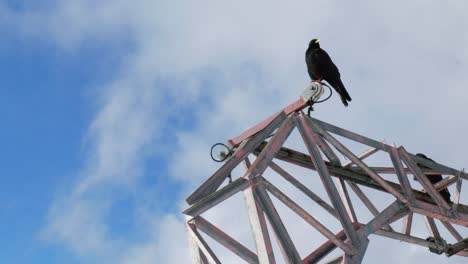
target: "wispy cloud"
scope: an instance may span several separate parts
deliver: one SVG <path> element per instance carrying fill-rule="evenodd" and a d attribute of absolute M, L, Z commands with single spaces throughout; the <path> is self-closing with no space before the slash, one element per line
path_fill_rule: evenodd
<path fill-rule="evenodd" d="M 466 4 L 450 3 L 403 2 L 386 4 L 364 1 L 346 4 L 329 1 L 302 1 L 291 4 L 279 4 L 268 1 L 253 2 L 243 1 L 224 3 L 217 1 L 183 2 L 141 0 L 132 2 L 116 0 L 98 1 L 59 1 L 52 9 L 15 13 L 4 7 L 0 9 L 8 24 L 45 41 L 53 41 L 60 49 L 77 50 L 83 42 L 101 41 L 111 43 L 125 39 L 134 45 L 127 59 L 115 68 L 121 75 L 107 84 L 97 98 L 100 108 L 89 128 L 87 139 L 88 156 L 81 171 L 77 172 L 77 182 L 66 195 L 59 195 L 50 208 L 48 223 L 44 230 L 45 237 L 65 244 L 79 254 L 106 258 L 113 255 L 123 263 L 144 263 L 158 260 L 162 263 L 180 263 L 188 257 L 177 249 L 186 250 L 183 226 L 179 217 L 164 216 L 162 220 L 145 221 L 141 229 L 153 230 L 147 240 L 134 242 L 110 233 L 108 215 L 119 194 L 107 190 L 115 188 L 132 189 L 140 177 L 145 175 L 145 163 L 154 154 L 167 149 L 168 144 L 160 139 L 169 133 L 174 137 L 168 164 L 170 175 L 157 175 L 180 181 L 185 185 L 184 193 L 203 181 L 214 169 L 207 155 L 210 144 L 234 135 L 280 108 L 297 97 L 307 83 L 303 54 L 309 39 L 318 36 L 341 69 L 344 80 L 354 100 L 349 108 L 344 109 L 336 98 L 317 109 L 317 116 L 374 137 L 387 137 L 428 152 L 441 160 L 445 157 L 457 167 L 465 162 L 458 156 L 468 143 L 459 141 L 467 127 L 460 119 L 468 113 L 463 101 L 467 94 L 464 83 L 468 81 L 465 73 L 468 69 L 468 33 L 459 30 L 468 26 L 463 13 Z M 170 120 L 186 120 L 181 109 L 188 110 L 195 125 L 174 127 L 164 123 Z M 423 134 L 403 129 L 398 124 L 415 123 L 420 129 L 428 131 Z M 444 144 L 426 144 L 439 137 Z M 457 128 L 448 132 L 444 127 Z"/>

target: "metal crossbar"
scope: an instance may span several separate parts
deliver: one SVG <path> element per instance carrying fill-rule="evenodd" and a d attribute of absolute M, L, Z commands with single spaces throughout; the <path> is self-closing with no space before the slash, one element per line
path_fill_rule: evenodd
<path fill-rule="evenodd" d="M 234 149 L 232 156 L 187 199 L 189 206 L 184 212 L 192 254 L 193 263 L 221 263 L 220 259 L 204 238 L 203 234 L 225 247 L 248 263 L 276 263 L 276 257 L 272 245 L 270 230 L 272 231 L 286 263 L 318 263 L 336 249 L 342 251 L 341 255 L 327 263 L 361 263 L 367 248 L 371 234 L 394 239 L 428 248 L 431 252 L 439 254 L 468 256 L 468 243 L 458 230 L 468 227 L 468 206 L 461 203 L 462 182 L 468 179 L 465 172 L 420 157 L 408 152 L 404 147 L 392 146 L 346 130 L 308 116 L 301 112 L 303 102 L 296 103 L 229 141 Z M 202 214 L 239 192 L 243 192 L 256 248 L 250 249 L 204 218 Z M 297 250 L 296 243 L 287 231 L 287 220 L 281 217 L 270 197 L 277 199 L 328 240 L 302 257 Z M 279 175 L 326 212 L 331 219 L 338 220 L 342 230 L 336 234 L 325 222 L 320 222 L 316 217 L 269 180 L 271 174 Z M 322 197 L 313 191 L 315 186 L 308 186 L 287 170 L 299 167 L 316 172 L 328 197 Z M 304 153 L 282 146 L 295 128 L 299 131 L 308 153 Z M 412 236 L 412 228 L 423 223 L 415 223 L 414 214 L 422 215 L 428 230 L 427 237 Z M 338 139 L 337 135 L 361 144 L 369 149 L 363 153 L 357 155 Z M 373 189 L 387 196 L 387 207 L 380 211 L 368 192 Z M 387 167 L 372 165 L 365 160 L 376 153 L 382 154 L 390 161 Z M 245 173 L 227 185 L 221 186 L 235 168 L 241 167 L 245 163 Z M 447 202 L 438 192 L 451 185 L 455 185 L 454 201 Z M 356 200 L 366 206 L 361 209 L 369 211 L 371 219 L 361 223 L 360 213 L 355 205 Z M 429 180 L 428 175 L 443 175 L 444 179 L 434 184 Z M 391 225 L 402 218 L 402 229 L 399 233 Z M 423 190 L 417 189 L 408 178 L 417 178 Z M 343 155 L 350 161 L 346 163 L 339 160 L 337 152 Z M 448 232 L 439 232 L 442 225 Z M 451 238 L 443 237 L 445 233 L 451 234 Z M 249 157 L 257 157 L 251 164 Z M 271 167 L 270 173 L 264 172 Z M 267 223 L 272 227 L 269 231 Z"/>

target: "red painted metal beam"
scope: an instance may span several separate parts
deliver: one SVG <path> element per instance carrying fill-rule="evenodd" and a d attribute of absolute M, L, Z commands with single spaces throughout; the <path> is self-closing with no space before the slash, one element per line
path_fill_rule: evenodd
<path fill-rule="evenodd" d="M 274 117 L 274 119 L 269 122 L 263 131 L 250 138 L 240 147 L 234 152 L 233 156 L 228 159 L 220 169 L 207 180 L 194 192 L 186 199 L 187 203 L 191 205 L 210 194 L 216 191 L 219 187 L 225 180 L 232 170 L 241 162 L 267 138 L 268 138 L 275 129 L 282 124 L 287 117 L 284 113 L 280 113 Z"/>
<path fill-rule="evenodd" d="M 244 246 L 234 239 L 212 224 L 202 217 L 198 216 L 192 220 L 196 227 L 203 232 L 212 238 L 232 252 L 237 255 L 248 263 L 254 264 L 259 263 L 257 255 Z"/>
<path fill-rule="evenodd" d="M 329 172 L 325 163 L 318 149 L 316 138 L 318 135 L 307 122 L 307 121 L 304 115 L 302 115 L 297 117 L 297 119 L 299 131 L 308 150 L 310 154 L 310 157 L 320 177 L 330 199 L 334 207 L 338 211 L 339 219 L 347 235 L 351 240 L 355 244 L 359 244 L 359 240 L 355 231 L 352 225 L 351 219 L 348 216 L 345 207 L 342 202 L 339 195 L 338 191 L 331 178 Z"/>
<path fill-rule="evenodd" d="M 335 238 L 334 234 L 321 223 L 302 208 L 272 184 L 265 179 L 261 177 L 262 181 L 270 192 L 292 210 L 299 216 L 312 226 L 323 235 L 339 246 L 344 251 L 350 254 L 354 254 L 355 251 L 336 237 Z"/>
<path fill-rule="evenodd" d="M 267 125 L 271 123 L 274 118 L 283 113 L 286 115 L 288 115 L 294 112 L 299 111 L 307 107 L 307 102 L 301 97 L 293 103 L 289 105 L 279 112 L 273 115 L 247 130 L 241 134 L 240 135 L 228 140 L 228 142 L 233 148 L 237 147 L 240 143 L 254 135 L 259 132 L 263 130 Z"/>

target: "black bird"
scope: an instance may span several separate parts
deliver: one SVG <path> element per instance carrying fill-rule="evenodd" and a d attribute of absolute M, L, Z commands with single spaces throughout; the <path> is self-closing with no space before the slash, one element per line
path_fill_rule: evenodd
<path fill-rule="evenodd" d="M 426 175 L 426 176 L 432 184 L 434 184 L 442 180 L 444 180 L 443 179 L 442 175 L 437 174 L 435 175 Z M 446 188 L 439 191 L 440 194 L 447 203 L 452 203 L 450 198 L 451 196 L 447 188 Z M 434 162 L 435 161 L 429 158 L 425 155 L 421 153 L 417 153 L 416 156 L 420 157 L 427 160 L 432 161 Z M 429 169 L 429 168 L 421 164 L 417 163 L 417 165 L 421 168 L 425 169 Z M 414 178 L 417 182 L 417 178 L 415 176 Z"/>
<path fill-rule="evenodd" d="M 348 102 L 352 100 L 350 96 L 346 90 L 340 78 L 340 73 L 338 69 L 331 59 L 327 52 L 320 48 L 319 41 L 318 39 L 312 39 L 310 42 L 305 54 L 305 58 L 309 75 L 313 81 L 321 82 L 323 80 L 327 81 L 337 92 L 340 96 L 342 101 L 345 106 L 348 106 Z"/>

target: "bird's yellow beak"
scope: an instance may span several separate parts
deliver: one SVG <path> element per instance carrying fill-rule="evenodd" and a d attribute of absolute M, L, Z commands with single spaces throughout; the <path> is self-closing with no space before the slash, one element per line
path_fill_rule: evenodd
<path fill-rule="evenodd" d="M 320 40 L 318 39 L 314 42 L 318 44 Z"/>

